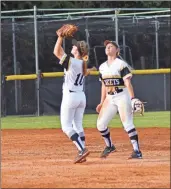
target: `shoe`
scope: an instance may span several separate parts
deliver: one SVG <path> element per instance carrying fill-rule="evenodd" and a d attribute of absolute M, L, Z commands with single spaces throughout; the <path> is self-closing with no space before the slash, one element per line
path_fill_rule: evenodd
<path fill-rule="evenodd" d="M 83 163 L 87 161 L 86 158 L 84 158 L 78 163 Z"/>
<path fill-rule="evenodd" d="M 142 155 L 141 151 L 133 151 L 131 155 L 128 159 L 142 159 Z"/>
<path fill-rule="evenodd" d="M 90 153 L 86 148 L 82 151 L 80 151 L 74 162 L 75 164 L 78 163 L 82 163 L 86 161 L 86 158 Z M 84 159 L 85 159 L 85 160 L 84 161 Z"/>
<path fill-rule="evenodd" d="M 101 158 L 105 158 L 112 152 L 116 151 L 116 149 L 114 145 L 113 145 L 110 147 L 107 146 L 101 154 L 100 158 L 101 156 Z"/>

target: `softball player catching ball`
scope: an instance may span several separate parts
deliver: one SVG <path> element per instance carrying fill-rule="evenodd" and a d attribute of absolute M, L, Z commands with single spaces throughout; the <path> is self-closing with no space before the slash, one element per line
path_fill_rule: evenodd
<path fill-rule="evenodd" d="M 74 162 L 75 163 L 81 163 L 86 160 L 85 158 L 89 155 L 89 151 L 85 147 L 85 137 L 82 123 L 84 111 L 86 106 L 86 99 L 84 91 L 83 92 L 84 78 L 88 74 L 87 70 L 86 59 L 88 55 L 88 46 L 85 41 L 79 41 L 73 40 L 73 45 L 71 53 L 74 57 L 66 54 L 63 49 L 61 45 L 62 45 L 63 38 L 60 34 L 60 32 L 57 32 L 58 38 L 56 44 L 54 48 L 54 55 L 61 61 L 59 62 L 64 68 L 64 74 L 65 72 L 63 87 L 63 96 L 61 106 L 61 110 L 60 114 L 62 130 L 72 141 L 76 146 L 79 152 Z"/>
<path fill-rule="evenodd" d="M 116 149 L 111 139 L 108 124 L 117 112 L 118 110 L 120 117 L 121 121 L 126 132 L 127 132 L 133 147 L 133 152 L 129 158 L 129 159 L 134 158 L 142 158 L 142 154 L 140 150 L 138 139 L 138 135 L 133 122 L 133 116 L 131 100 L 133 103 L 133 99 L 135 99 L 133 88 L 131 84 L 131 79 L 132 75 L 128 67 L 127 63 L 117 57 L 119 54 L 119 47 L 117 43 L 113 41 L 106 40 L 104 43 L 105 48 L 105 52 L 107 56 L 107 61 L 100 65 L 99 69 L 100 75 L 100 79 L 102 84 L 101 91 L 101 100 L 100 104 L 96 108 L 96 110 L 99 114 L 97 121 L 97 127 L 103 137 L 106 144 L 106 148 L 104 150 L 101 155 L 102 158 L 107 157 L 110 153 L 115 151 Z"/>

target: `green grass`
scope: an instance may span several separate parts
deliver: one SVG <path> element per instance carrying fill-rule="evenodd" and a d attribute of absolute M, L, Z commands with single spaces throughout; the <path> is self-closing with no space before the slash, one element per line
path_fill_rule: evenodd
<path fill-rule="evenodd" d="M 50 116 L 30 117 L 12 116 L 9 116 L 1 118 L 1 129 L 33 129 L 38 128 L 36 129 L 53 128 L 60 128 L 60 120 L 59 116 Z M 145 112 L 145 116 L 135 115 L 134 118 L 134 124 L 135 124 L 137 128 L 156 127 L 166 127 L 166 128 L 170 127 L 170 112 Z M 95 128 L 96 126 L 97 114 L 85 114 L 83 123 L 85 128 L 89 127 L 90 128 Z M 113 127 L 118 128 L 122 125 L 118 115 L 116 115 L 114 119 L 110 122 L 109 127 Z"/>

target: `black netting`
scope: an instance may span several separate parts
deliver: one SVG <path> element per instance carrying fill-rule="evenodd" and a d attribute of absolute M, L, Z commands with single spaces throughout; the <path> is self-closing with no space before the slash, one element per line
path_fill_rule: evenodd
<path fill-rule="evenodd" d="M 128 63 L 136 69 L 156 69 L 156 31 L 155 22 L 158 21 L 158 46 L 159 68 L 170 68 L 170 17 L 147 18 L 143 17 L 135 17 L 118 17 L 118 29 L 119 44 L 121 48 L 121 55 Z M 74 37 L 78 40 L 84 40 L 88 41 L 90 49 L 89 55 L 90 55 L 89 63 L 90 67 L 96 65 L 97 68 L 106 58 L 103 43 L 105 39 L 115 40 L 116 35 L 115 30 L 115 20 L 111 18 L 88 18 L 82 17 L 82 18 L 70 20 L 61 20 L 53 18 L 44 18 L 38 19 L 38 49 L 39 69 L 43 72 L 63 71 L 63 68 L 58 63 L 59 60 L 53 55 L 53 49 L 57 39 L 56 30 L 66 23 L 72 23 L 78 25 L 79 30 Z M 5 83 L 2 88 L 2 106 L 4 114 L 36 114 L 37 110 L 37 98 L 35 86 L 35 80 L 26 80 L 24 81 L 10 81 Z M 17 70 L 17 74 L 26 74 L 35 73 L 35 43 L 34 24 L 33 19 L 22 20 L 16 19 L 15 22 L 15 42 Z M 14 67 L 12 21 L 11 19 L 8 20 L 3 20 L 1 25 L 2 57 L 2 78 L 6 75 L 14 75 Z M 70 53 L 72 46 L 71 39 L 65 39 L 63 45 L 66 53 Z M 93 101 L 91 98 L 91 90 L 87 91 L 88 97 L 88 106 L 91 110 Z M 47 96 L 45 95 L 43 99 L 44 104 L 47 104 Z M 46 94 L 52 94 L 50 93 L 47 86 Z M 40 84 L 40 89 L 41 91 L 44 85 Z M 16 111 L 16 97 L 18 103 Z M 62 80 L 60 80 L 60 85 L 62 85 Z M 91 83 L 90 79 L 89 82 L 86 87 Z"/>
<path fill-rule="evenodd" d="M 30 21 L 32 22 L 28 22 L 27 20 L 27 23 L 23 22 L 17 23 L 15 24 L 16 36 L 16 56 L 18 65 L 20 68 L 20 74 L 26 74 L 35 73 L 35 51 L 34 26 L 33 20 Z"/>
<path fill-rule="evenodd" d="M 159 61 L 159 68 L 165 68 L 169 67 L 170 31 L 170 17 L 149 18 L 135 17 L 133 16 L 128 18 L 122 17 L 118 17 L 118 34 L 122 57 L 126 59 L 126 61 L 136 69 L 151 68 L 151 69 L 156 68 L 156 38 L 155 34 L 156 30 L 155 25 L 155 21 L 158 21 L 158 39 Z M 69 20 L 61 20 L 53 18 L 49 19 L 43 19 L 38 19 L 38 37 L 39 67 L 42 72 L 62 71 L 62 67 L 58 65 L 58 61 L 53 54 L 53 49 L 57 38 L 56 34 L 56 30 L 66 23 L 72 23 L 78 25 L 79 30 L 74 37 L 78 40 L 88 40 L 90 48 L 90 57 L 89 64 L 99 66 L 106 58 L 103 45 L 104 40 L 108 39 L 115 40 L 115 20 L 111 18 L 84 18 Z M 26 21 L 15 21 L 16 54 L 18 73 L 22 74 L 29 73 L 35 73 L 35 51 L 34 28 L 33 18 Z M 12 24 L 11 20 L 7 20 L 2 23 L 2 51 L 3 73 L 6 74 L 13 74 L 14 72 L 12 29 Z M 64 46 L 66 53 L 70 53 L 71 47 L 71 39 L 65 39 Z M 124 36 L 125 38 L 125 45 L 124 42 Z"/>
<path fill-rule="evenodd" d="M 158 40 L 159 64 L 159 68 L 166 68 L 170 67 L 168 61 L 169 63 L 170 58 L 169 57 L 169 48 L 170 34 L 169 30 L 170 26 L 169 18 L 153 18 L 147 19 L 134 17 L 132 18 L 120 18 L 118 19 L 119 27 L 119 39 L 122 51 L 125 58 L 135 69 L 156 69 L 157 67 L 156 52 L 156 30 L 158 33 Z M 125 35 L 125 46 L 123 43 L 123 39 Z M 157 26 L 156 28 L 155 22 L 157 21 Z"/>
<path fill-rule="evenodd" d="M 2 60 L 1 58 L 2 62 L 2 74 L 9 75 L 14 74 L 13 59 L 13 53 L 12 49 L 13 45 L 12 36 L 12 25 L 11 20 L 5 20 L 1 25 L 1 46 Z"/>
<path fill-rule="evenodd" d="M 36 87 L 35 80 L 24 80 L 20 81 L 7 81 L 5 84 L 4 90 L 3 95 L 4 93 L 3 100 L 4 112 L 8 115 L 36 115 L 37 111 L 37 100 Z"/>
<path fill-rule="evenodd" d="M 11 20 L 7 20 L 3 21 L 1 26 L 2 42 L 2 60 L 3 74 L 7 75 L 11 75 L 15 73 L 14 70 L 15 69 L 14 62 L 14 56 L 16 56 L 16 73 L 18 74 L 22 74 L 35 73 L 35 51 L 34 30 L 34 26 L 33 19 L 31 19 L 26 21 L 22 21 L 16 20 L 13 22 L 14 24 L 14 29 L 12 30 L 12 18 Z M 13 37 L 13 32 L 15 36 L 15 40 Z"/>

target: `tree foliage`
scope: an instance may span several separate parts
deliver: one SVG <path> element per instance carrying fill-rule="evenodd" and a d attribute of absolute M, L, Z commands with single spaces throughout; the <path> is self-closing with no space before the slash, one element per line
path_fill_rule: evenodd
<path fill-rule="evenodd" d="M 156 8 L 169 8 L 170 6 L 170 1 L 1 1 L 1 9 L 4 10 L 24 9 L 31 9 L 35 5 L 39 8 L 113 8 L 118 7 L 118 8 L 122 7 L 123 8 L 151 8 L 149 7 Z"/>

